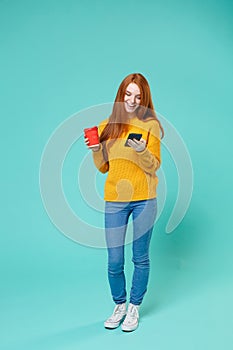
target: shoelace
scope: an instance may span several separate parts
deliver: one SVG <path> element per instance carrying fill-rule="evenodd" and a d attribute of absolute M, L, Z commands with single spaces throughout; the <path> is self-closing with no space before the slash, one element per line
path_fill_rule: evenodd
<path fill-rule="evenodd" d="M 124 311 L 123 306 L 122 308 L 122 304 L 121 306 L 120 304 L 116 306 L 114 312 L 115 313 L 120 313 Z"/>
<path fill-rule="evenodd" d="M 116 306 L 112 315 L 110 318 L 110 320 L 114 320 L 117 315 L 123 312 L 123 309 L 121 305 L 120 304 Z"/>
<path fill-rule="evenodd" d="M 130 323 L 135 322 L 135 318 L 139 318 L 137 317 L 139 316 L 137 308 L 132 306 L 128 311 L 127 313 L 125 322 Z"/>

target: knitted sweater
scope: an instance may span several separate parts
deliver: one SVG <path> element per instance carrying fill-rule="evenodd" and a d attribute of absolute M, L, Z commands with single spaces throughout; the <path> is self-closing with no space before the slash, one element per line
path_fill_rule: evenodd
<path fill-rule="evenodd" d="M 100 172 L 104 173 L 109 172 L 105 183 L 104 192 L 104 200 L 109 201 L 119 201 L 124 202 L 151 199 L 156 197 L 156 188 L 158 183 L 158 179 L 156 175 L 156 170 L 159 168 L 161 160 L 160 153 L 160 130 L 158 122 L 156 120 L 142 121 L 135 116 L 129 120 L 129 128 L 128 132 L 124 132 L 113 144 L 108 150 L 108 146 L 109 140 L 106 141 L 106 152 L 103 151 L 103 143 L 100 144 L 100 150 L 92 152 L 93 158 L 95 165 Z M 145 150 L 138 152 L 131 147 L 124 146 L 128 135 L 130 132 L 137 133 L 142 133 L 142 138 L 147 141 Z M 101 122 L 98 128 L 99 136 L 108 122 L 108 118 Z M 105 158 L 107 154 L 108 159 Z"/>

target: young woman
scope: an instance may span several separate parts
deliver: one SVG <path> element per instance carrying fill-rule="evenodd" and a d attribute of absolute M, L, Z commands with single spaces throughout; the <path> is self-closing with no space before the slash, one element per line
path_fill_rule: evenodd
<path fill-rule="evenodd" d="M 149 246 L 157 211 L 156 189 L 158 182 L 156 174 L 161 162 L 160 151 L 160 131 L 164 136 L 164 131 L 157 117 L 153 106 L 149 84 L 144 76 L 138 72 L 127 76 L 122 82 L 118 90 L 110 117 L 102 121 L 99 126 L 100 144 L 91 148 L 94 162 L 98 170 L 103 173 L 108 172 L 104 190 L 105 210 L 105 235 L 108 253 L 108 278 L 113 300 L 116 304 L 112 314 L 104 323 L 105 328 L 117 328 L 123 320 L 121 327 L 123 331 L 132 331 L 137 328 L 139 320 L 139 307 L 147 290 L 149 271 Z M 133 220 L 133 240 L 132 245 L 134 269 L 128 309 L 126 309 L 126 284 L 124 270 L 124 246 L 128 220 L 131 213 Z M 137 138 L 130 139 L 126 138 L 131 133 L 139 134 Z M 88 139 L 84 138 L 87 146 L 88 146 Z"/>

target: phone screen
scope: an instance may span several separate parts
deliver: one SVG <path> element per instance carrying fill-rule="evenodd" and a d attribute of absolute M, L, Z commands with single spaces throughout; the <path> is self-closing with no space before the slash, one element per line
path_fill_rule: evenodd
<path fill-rule="evenodd" d="M 133 140 L 134 138 L 139 141 L 141 139 L 142 135 L 143 134 L 137 133 L 130 133 L 128 136 L 128 137 L 125 143 L 125 146 L 130 147 L 128 144 L 128 140 L 130 139 Z"/>

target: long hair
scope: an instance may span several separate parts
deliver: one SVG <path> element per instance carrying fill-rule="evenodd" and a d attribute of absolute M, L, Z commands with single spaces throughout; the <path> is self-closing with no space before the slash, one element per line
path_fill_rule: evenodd
<path fill-rule="evenodd" d="M 162 133 L 162 139 L 164 136 L 164 130 L 161 124 L 156 115 L 152 100 L 150 89 L 149 85 L 146 79 L 142 74 L 138 73 L 134 73 L 125 77 L 121 83 L 118 90 L 114 103 L 112 112 L 107 123 L 100 136 L 100 142 L 104 142 L 108 139 L 112 139 L 115 140 L 120 137 L 123 132 L 127 131 L 128 125 L 127 121 L 128 117 L 124 106 L 124 99 L 127 86 L 131 83 L 137 84 L 140 90 L 140 94 L 141 98 L 139 107 L 134 112 L 139 119 L 145 121 L 151 120 L 155 120 L 159 123 L 160 129 Z"/>

